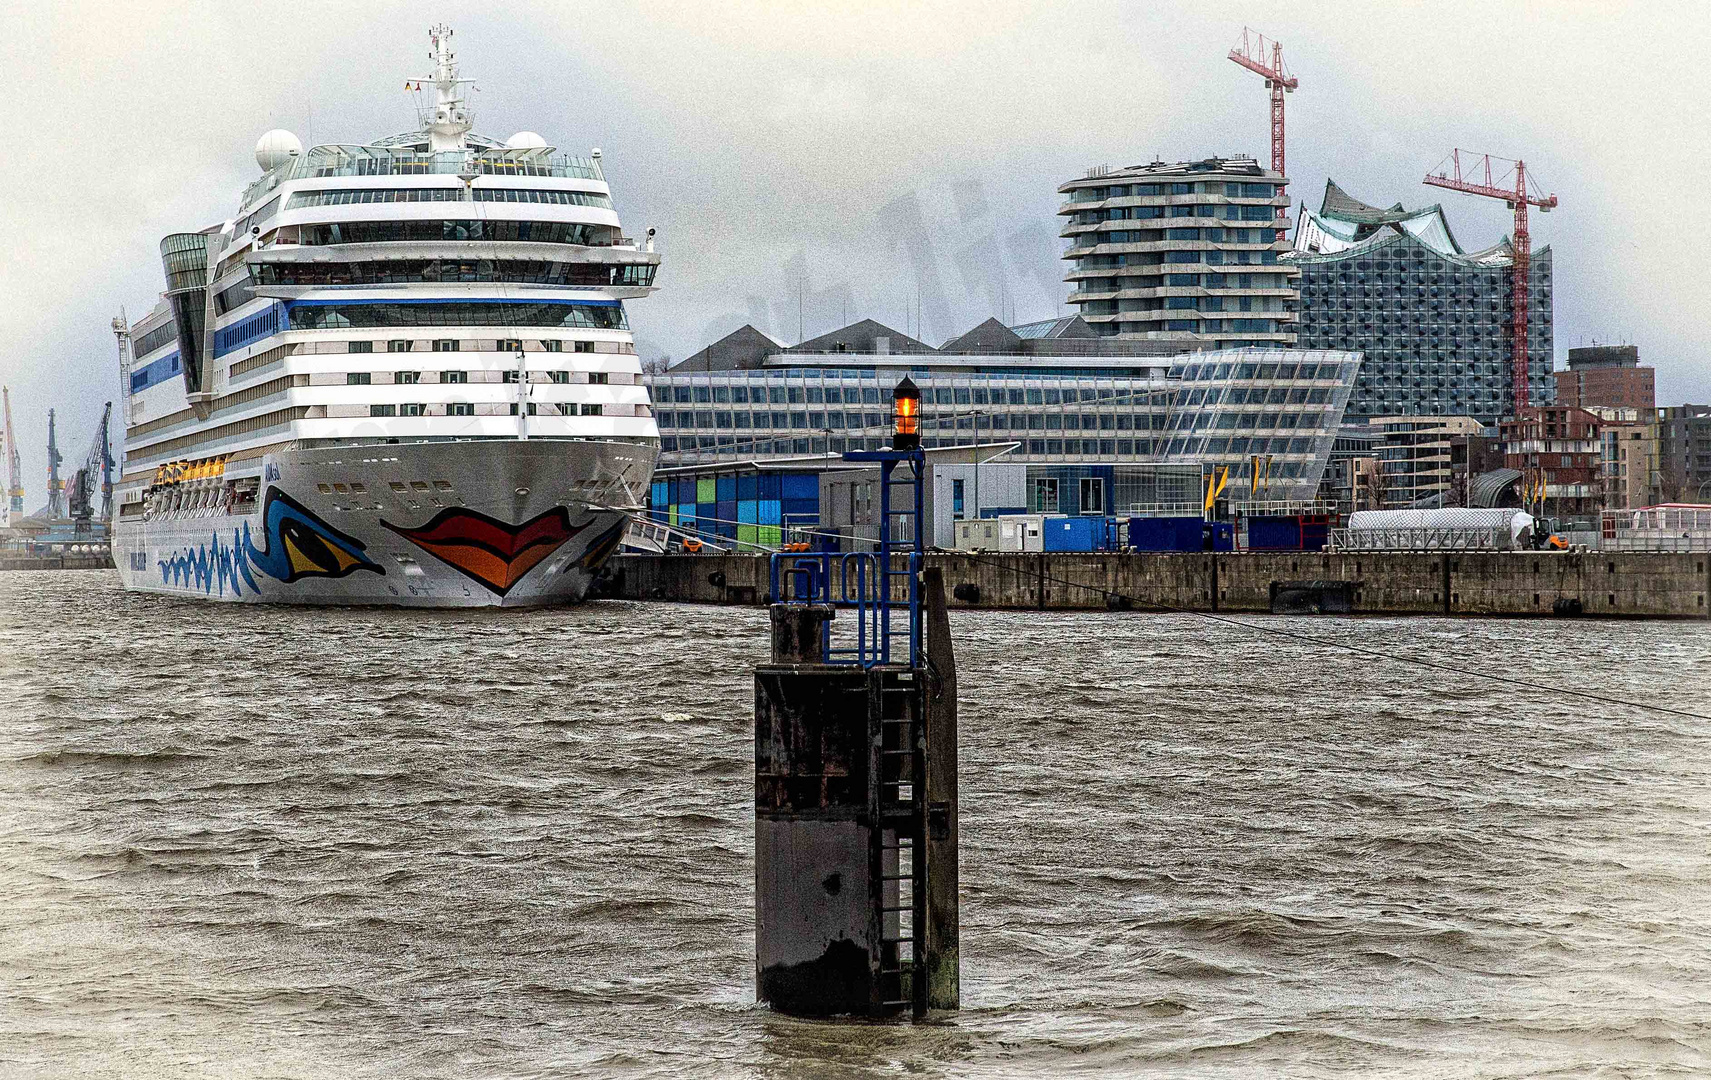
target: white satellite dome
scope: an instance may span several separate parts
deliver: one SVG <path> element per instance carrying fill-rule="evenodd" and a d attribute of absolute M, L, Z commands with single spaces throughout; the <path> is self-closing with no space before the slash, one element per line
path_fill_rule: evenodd
<path fill-rule="evenodd" d="M 506 143 L 508 148 L 519 149 L 532 149 L 545 147 L 547 144 L 543 137 L 537 133 L 525 130 L 517 132 L 510 136 Z"/>
<path fill-rule="evenodd" d="M 265 172 L 270 172 L 301 155 L 303 148 L 299 139 L 291 132 L 281 129 L 273 129 L 261 136 L 255 147 L 255 159 L 259 167 Z"/>

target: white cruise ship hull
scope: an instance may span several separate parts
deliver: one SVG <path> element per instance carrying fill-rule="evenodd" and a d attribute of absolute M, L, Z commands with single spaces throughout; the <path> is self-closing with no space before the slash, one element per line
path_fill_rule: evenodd
<path fill-rule="evenodd" d="M 623 509 L 636 507 L 647 489 L 657 454 L 655 447 L 636 443 L 537 439 L 337 446 L 269 454 L 263 459 L 259 497 L 240 514 L 221 506 L 164 510 L 119 517 L 113 532 L 114 559 L 128 590 L 230 602 L 431 607 L 529 606 L 580 602 L 603 562 L 618 548 L 628 519 Z"/>

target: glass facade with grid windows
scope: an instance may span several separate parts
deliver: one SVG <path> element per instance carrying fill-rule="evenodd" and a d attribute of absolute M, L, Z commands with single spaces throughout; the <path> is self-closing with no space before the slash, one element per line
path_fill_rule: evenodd
<path fill-rule="evenodd" d="M 906 372 L 922 391 L 922 445 L 932 447 L 1015 441 L 1009 462 L 1100 461 L 1229 465 L 1233 477 L 1248 477 L 1256 455 L 1271 498 L 1310 499 L 1319 482 L 1360 363 L 1358 354 L 1247 349 L 1189 354 L 1151 367 L 1071 367 L 1019 370 L 992 356 L 989 368 L 958 356 L 955 367 L 928 357 L 911 357 L 910 366 L 810 366 L 646 375 L 661 436 L 662 466 L 877 449 L 889 444 L 891 391 Z"/>
<path fill-rule="evenodd" d="M 1366 357 L 1347 410 L 1351 418 L 1411 416 L 1471 416 L 1488 425 L 1512 414 L 1513 252 L 1507 241 L 1479 252 L 1463 252 L 1438 205 L 1410 211 L 1397 204 L 1385 210 L 1361 203 L 1329 181 L 1320 212 L 1304 212 L 1288 262 L 1299 269 L 1303 307 L 1299 343 L 1302 347 L 1358 350 Z M 1529 398 L 1535 406 L 1555 401 L 1553 368 L 1552 253 L 1546 246 L 1532 252 L 1529 271 Z"/>

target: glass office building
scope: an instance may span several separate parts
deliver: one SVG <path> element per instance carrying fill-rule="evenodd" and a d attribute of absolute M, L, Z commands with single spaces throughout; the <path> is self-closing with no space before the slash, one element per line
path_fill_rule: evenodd
<path fill-rule="evenodd" d="M 935 352 L 906 354 L 804 353 L 780 349 L 741 369 L 674 371 L 646 376 L 661 437 L 661 468 L 843 452 L 886 445 L 891 435 L 891 391 L 906 373 L 922 390 L 922 437 L 927 448 L 1010 442 L 1016 446 L 1003 460 L 1019 465 L 1161 463 L 1230 468 L 1232 482 L 1243 481 L 1264 498 L 1306 500 L 1313 498 L 1359 369 L 1360 356 L 1350 352 L 1244 348 L 1158 357 Z"/>

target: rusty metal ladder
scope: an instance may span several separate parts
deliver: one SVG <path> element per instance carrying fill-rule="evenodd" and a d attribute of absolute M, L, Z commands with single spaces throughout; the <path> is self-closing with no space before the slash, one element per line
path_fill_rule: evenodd
<path fill-rule="evenodd" d="M 879 909 L 881 937 L 880 998 L 883 1007 L 900 1011 L 907 1007 L 917 1019 L 926 1014 L 927 986 L 922 935 L 926 922 L 925 840 L 926 836 L 926 771 L 924 705 L 918 671 L 897 672 L 894 682 L 883 675 L 879 695 L 878 739 L 875 757 L 879 771 L 878 842 Z"/>

